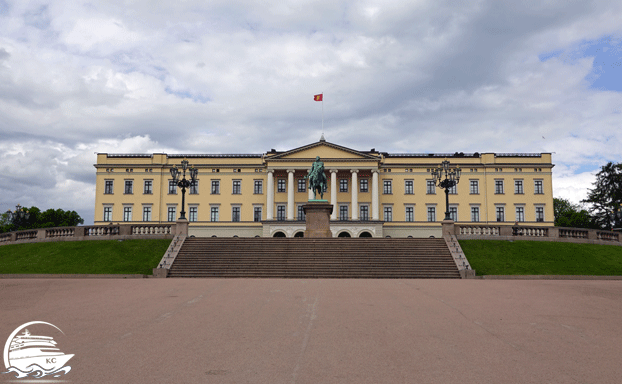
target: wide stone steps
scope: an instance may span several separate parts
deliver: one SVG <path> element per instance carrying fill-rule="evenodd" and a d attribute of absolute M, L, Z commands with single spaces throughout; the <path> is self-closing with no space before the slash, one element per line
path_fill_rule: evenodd
<path fill-rule="evenodd" d="M 443 239 L 415 239 L 343 238 L 321 239 L 295 238 L 187 238 L 169 272 L 169 277 L 224 277 L 287 278 L 460 278 L 459 272 Z"/>

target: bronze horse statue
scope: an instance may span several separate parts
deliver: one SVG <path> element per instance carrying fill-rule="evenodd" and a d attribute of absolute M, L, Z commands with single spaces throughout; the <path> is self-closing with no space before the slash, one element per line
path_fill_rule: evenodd
<path fill-rule="evenodd" d="M 327 185 L 327 179 L 324 170 L 324 164 L 320 161 L 320 157 L 317 155 L 316 159 L 308 173 L 309 174 L 304 177 L 309 179 L 309 187 L 314 193 L 314 199 L 317 199 L 317 195 L 319 191 L 322 200 L 324 191 Z"/>

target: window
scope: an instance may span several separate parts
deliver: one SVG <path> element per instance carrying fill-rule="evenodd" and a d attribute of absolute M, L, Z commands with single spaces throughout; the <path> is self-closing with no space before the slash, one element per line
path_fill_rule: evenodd
<path fill-rule="evenodd" d="M 479 194 L 479 181 L 477 180 L 470 180 L 470 194 Z"/>
<path fill-rule="evenodd" d="M 436 221 L 435 208 L 436 207 L 430 206 L 427 209 L 427 218 L 428 222 L 432 222 Z"/>
<path fill-rule="evenodd" d="M 495 180 L 495 194 L 503 194 L 504 192 L 504 184 L 503 180 Z"/>
<path fill-rule="evenodd" d="M 278 205 L 277 208 L 277 220 L 281 220 L 280 221 L 286 220 L 286 209 L 285 205 Z"/>
<path fill-rule="evenodd" d="M 215 206 L 212 206 L 210 210 L 210 219 L 212 222 L 216 222 L 219 221 L 219 207 Z"/>
<path fill-rule="evenodd" d="M 304 211 L 303 205 L 298 205 L 297 210 L 297 218 L 299 221 L 303 221 L 306 219 Z"/>
<path fill-rule="evenodd" d="M 262 207 L 258 206 L 257 206 L 255 207 L 254 208 L 254 222 L 260 222 L 262 218 Z"/>
<path fill-rule="evenodd" d="M 176 220 L 176 207 L 172 206 L 169 206 L 168 209 L 168 213 L 167 217 L 169 222 L 177 221 Z"/>
<path fill-rule="evenodd" d="M 286 192 L 286 179 L 278 179 L 277 182 L 277 192 Z"/>
<path fill-rule="evenodd" d="M 113 194 L 113 180 L 105 180 L 105 187 L 104 194 Z"/>
<path fill-rule="evenodd" d="M 496 220 L 497 222 L 501 222 L 505 221 L 504 214 L 504 207 L 500 206 L 497 206 L 496 209 Z"/>
<path fill-rule="evenodd" d="M 220 194 L 220 185 L 219 180 L 212 180 L 211 193 L 212 194 Z"/>
<path fill-rule="evenodd" d="M 405 194 L 414 194 L 414 191 L 413 180 L 405 180 Z"/>
<path fill-rule="evenodd" d="M 144 183 L 144 194 L 152 194 L 153 192 L 153 181 L 151 180 L 145 180 Z"/>
<path fill-rule="evenodd" d="M 435 194 L 435 182 L 432 180 L 427 180 L 426 183 L 427 187 L 426 188 L 426 194 Z"/>
<path fill-rule="evenodd" d="M 254 194 L 263 194 L 263 181 L 261 180 L 255 180 L 254 183 Z"/>
<path fill-rule="evenodd" d="M 304 178 L 300 178 L 299 180 L 298 178 L 298 192 L 306 192 L 306 181 Z"/>
<path fill-rule="evenodd" d="M 124 210 L 123 221 L 130 222 L 128 221 L 132 221 L 132 207 L 130 206 L 124 206 Z"/>
<path fill-rule="evenodd" d="M 360 220 L 369 220 L 369 206 L 365 205 L 361 205 L 359 211 L 359 216 Z"/>
<path fill-rule="evenodd" d="M 414 207 L 410 206 L 407 206 L 405 209 L 405 221 L 409 222 L 413 222 L 414 220 Z"/>
<path fill-rule="evenodd" d="M 384 180 L 383 183 L 383 194 L 392 194 L 392 181 L 390 180 Z"/>
<path fill-rule="evenodd" d="M 534 193 L 537 194 L 543 194 L 543 181 L 541 180 L 534 180 Z"/>
<path fill-rule="evenodd" d="M 177 192 L 177 186 L 174 180 L 169 180 L 169 189 L 168 193 L 171 194 L 176 194 Z"/>
<path fill-rule="evenodd" d="M 240 217 L 240 209 L 242 209 L 238 206 L 234 206 L 233 208 L 232 206 L 232 221 L 234 222 L 238 222 L 241 220 Z"/>
<path fill-rule="evenodd" d="M 147 222 L 151 221 L 152 214 L 152 210 L 151 206 L 144 206 L 143 209 L 143 221 Z"/>
<path fill-rule="evenodd" d="M 539 222 L 543 222 L 544 220 L 544 207 L 540 206 L 537 206 L 536 209 L 536 221 Z"/>
<path fill-rule="evenodd" d="M 522 194 L 524 193 L 523 186 L 523 180 L 515 180 L 515 194 Z"/>
<path fill-rule="evenodd" d="M 232 193 L 233 194 L 241 194 L 241 180 L 233 180 Z"/>
<path fill-rule="evenodd" d="M 368 192 L 369 190 L 368 183 L 368 179 L 360 179 L 359 183 L 360 185 L 360 192 Z"/>
<path fill-rule="evenodd" d="M 199 181 L 198 180 L 194 180 L 194 182 L 191 182 L 190 188 L 189 191 L 190 194 L 198 194 L 198 185 Z"/>
<path fill-rule="evenodd" d="M 188 220 L 191 222 L 195 222 L 198 221 L 198 207 L 194 206 L 190 206 L 192 207 L 189 207 L 189 216 Z"/>
<path fill-rule="evenodd" d="M 112 221 L 112 207 L 104 207 L 103 217 L 103 221 L 110 222 Z"/>
<path fill-rule="evenodd" d="M 127 194 L 133 194 L 133 180 L 125 180 L 125 189 L 124 193 Z"/>
<path fill-rule="evenodd" d="M 449 215 L 452 221 L 458 221 L 458 210 L 456 206 L 450 206 L 449 209 Z"/>
<path fill-rule="evenodd" d="M 524 212 L 524 207 L 520 206 L 518 206 L 515 208 L 516 214 L 516 221 L 519 222 L 523 222 L 525 221 Z"/>
<path fill-rule="evenodd" d="M 388 222 L 392 221 L 392 207 L 388 206 L 385 206 L 384 209 L 384 221 Z"/>
<path fill-rule="evenodd" d="M 339 179 L 339 192 L 348 192 L 348 179 Z"/>
<path fill-rule="evenodd" d="M 339 220 L 348 220 L 348 206 L 346 205 L 340 205 L 339 208 Z"/>
<path fill-rule="evenodd" d="M 454 185 L 448 188 L 448 194 L 457 194 L 457 186 L 455 183 Z"/>
<path fill-rule="evenodd" d="M 471 208 L 471 221 L 474 222 L 479 222 L 480 220 L 480 211 L 479 207 L 473 206 Z"/>

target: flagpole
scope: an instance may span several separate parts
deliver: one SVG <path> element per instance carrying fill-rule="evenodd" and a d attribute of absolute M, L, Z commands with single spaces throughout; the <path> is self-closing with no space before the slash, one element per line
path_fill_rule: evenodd
<path fill-rule="evenodd" d="M 324 129 L 323 118 L 324 114 L 323 113 L 323 91 L 322 93 L 322 134 L 324 133 Z"/>

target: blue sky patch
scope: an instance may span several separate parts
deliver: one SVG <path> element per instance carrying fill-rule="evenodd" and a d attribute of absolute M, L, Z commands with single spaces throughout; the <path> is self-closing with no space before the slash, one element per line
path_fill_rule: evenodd
<path fill-rule="evenodd" d="M 609 36 L 600 39 L 589 41 L 585 41 L 573 47 L 563 50 L 558 50 L 541 54 L 538 56 L 540 61 L 544 62 L 552 58 L 558 58 L 569 64 L 581 58 L 590 57 L 594 57 L 592 72 L 585 79 L 591 83 L 590 89 L 595 89 L 622 92 L 622 39 Z"/>

